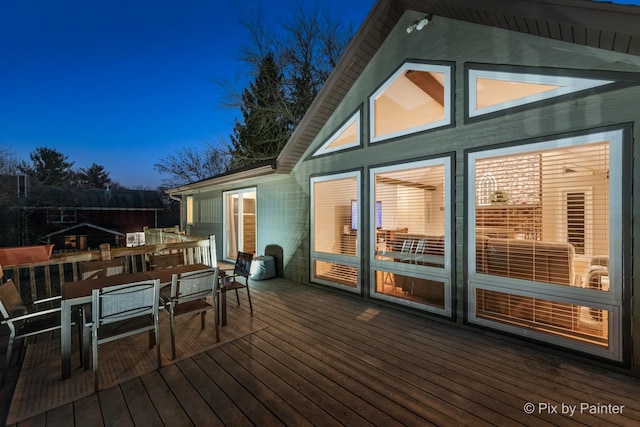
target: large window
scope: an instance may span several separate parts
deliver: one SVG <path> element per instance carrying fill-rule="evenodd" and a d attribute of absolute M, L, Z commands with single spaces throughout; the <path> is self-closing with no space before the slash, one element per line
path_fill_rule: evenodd
<path fill-rule="evenodd" d="M 451 124 L 452 120 L 451 105 L 452 93 L 452 67 L 443 65 L 407 63 L 392 75 L 370 98 L 371 124 L 371 143 L 411 133 L 434 128 Z"/>
<path fill-rule="evenodd" d="M 372 256 L 372 293 L 378 297 L 450 316 L 450 238 L 450 159 L 446 158 L 375 168 L 370 171 L 371 193 L 369 206 Z"/>
<path fill-rule="evenodd" d="M 472 312 L 471 321 L 525 334 L 612 358 L 620 359 L 620 317 L 622 298 L 621 247 L 621 169 L 622 131 L 613 131 L 469 154 L 469 250 L 472 255 L 469 259 L 469 298 Z M 486 178 L 490 172 L 496 189 L 487 197 Z"/>
<path fill-rule="evenodd" d="M 360 234 L 360 173 L 355 171 L 341 174 L 311 178 L 311 225 L 312 229 L 311 238 L 311 272 L 313 281 L 358 292 L 361 288 L 359 281 L 359 255 L 358 242 Z"/>
<path fill-rule="evenodd" d="M 256 253 L 257 220 L 256 188 L 248 188 L 248 189 L 226 192 L 223 195 L 224 229 L 223 259 L 235 260 L 239 251 L 254 254 Z"/>

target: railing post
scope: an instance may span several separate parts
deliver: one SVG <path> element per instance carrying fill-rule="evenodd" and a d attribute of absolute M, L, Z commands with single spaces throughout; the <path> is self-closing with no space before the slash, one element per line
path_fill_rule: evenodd
<path fill-rule="evenodd" d="M 213 234 L 209 236 L 209 246 L 210 262 L 210 266 L 213 267 L 217 267 L 217 256 L 216 247 L 215 234 L 214 236 Z"/>
<path fill-rule="evenodd" d="M 100 255 L 100 259 L 103 260 L 111 260 L 111 255 L 110 246 L 108 243 L 104 243 L 99 245 Z"/>

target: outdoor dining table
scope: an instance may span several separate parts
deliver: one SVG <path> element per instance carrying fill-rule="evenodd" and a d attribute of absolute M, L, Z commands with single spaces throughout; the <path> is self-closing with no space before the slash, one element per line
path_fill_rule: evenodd
<path fill-rule="evenodd" d="M 178 274 L 197 271 L 212 268 L 204 264 L 191 264 L 187 265 L 148 271 L 116 275 L 99 278 L 89 279 L 63 283 L 61 290 L 61 378 L 66 379 L 71 376 L 71 339 L 72 307 L 92 303 L 92 290 L 105 287 L 156 279 L 160 279 L 160 286 L 163 287 L 171 284 L 173 274 Z M 225 301 L 221 300 L 221 305 L 225 305 Z"/>

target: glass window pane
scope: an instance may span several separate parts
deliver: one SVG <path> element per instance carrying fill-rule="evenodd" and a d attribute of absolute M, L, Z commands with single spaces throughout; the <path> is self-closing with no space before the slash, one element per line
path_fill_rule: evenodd
<path fill-rule="evenodd" d="M 571 339 L 607 347 L 608 343 L 608 325 L 609 311 L 547 300 L 538 298 L 528 297 L 501 292 L 478 289 L 476 296 L 476 304 L 478 317 L 537 331 L 544 331 L 562 335 Z"/>
<path fill-rule="evenodd" d="M 443 309 L 445 308 L 445 284 L 441 281 L 388 272 L 380 270 L 375 270 L 375 285 L 377 293 L 393 296 Z"/>
<path fill-rule="evenodd" d="M 591 257 L 609 255 L 609 142 L 602 142 L 516 155 L 483 158 L 476 161 L 476 188 L 482 188 L 484 179 L 489 170 L 498 187 L 490 196 L 488 206 L 480 193 L 476 193 L 476 235 L 478 240 L 477 263 L 483 273 L 565 285 L 582 285 L 590 266 Z M 486 251 L 504 255 L 486 258 Z M 539 243 L 525 243 L 535 240 Z"/>
<path fill-rule="evenodd" d="M 358 211 L 352 212 L 352 208 L 357 199 L 358 179 L 353 176 L 339 179 L 318 181 L 313 182 L 313 200 L 314 204 L 313 221 L 313 233 L 314 251 L 319 252 L 357 256 L 357 231 L 356 231 Z"/>
<path fill-rule="evenodd" d="M 375 173 L 375 198 L 380 210 L 379 217 L 380 225 L 377 229 L 376 250 L 376 259 L 436 267 L 444 267 L 444 240 L 445 228 L 444 193 L 445 167 L 441 164 L 414 168 Z"/>
<path fill-rule="evenodd" d="M 314 153 L 314 156 L 320 155 L 342 150 L 360 145 L 360 113 L 359 111 L 351 118 L 335 133 Z"/>
<path fill-rule="evenodd" d="M 355 288 L 357 285 L 357 267 L 345 265 L 337 263 L 316 260 L 314 263 L 314 277 L 320 279 L 339 284 Z"/>
<path fill-rule="evenodd" d="M 376 91 L 370 99 L 371 117 L 371 141 L 374 142 L 410 133 L 447 125 L 451 123 L 451 67 L 442 65 L 406 63 Z"/>

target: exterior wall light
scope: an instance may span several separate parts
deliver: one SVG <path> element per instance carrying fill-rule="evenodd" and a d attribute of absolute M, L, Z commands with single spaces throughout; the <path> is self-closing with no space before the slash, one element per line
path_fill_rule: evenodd
<path fill-rule="evenodd" d="M 423 18 L 419 20 L 414 21 L 411 25 L 407 27 L 407 33 L 411 33 L 415 30 L 419 31 L 423 29 L 433 18 L 433 15 L 429 14 Z"/>

